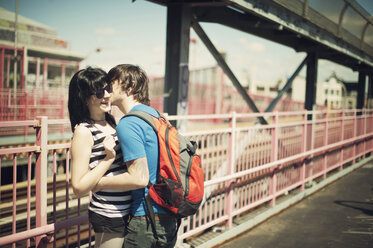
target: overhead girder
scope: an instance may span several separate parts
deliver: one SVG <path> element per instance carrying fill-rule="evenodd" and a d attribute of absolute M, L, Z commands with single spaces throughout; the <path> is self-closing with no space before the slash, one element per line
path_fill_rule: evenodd
<path fill-rule="evenodd" d="M 334 62 L 343 66 L 350 67 L 350 65 L 357 65 L 363 62 L 350 54 L 358 54 L 359 57 L 364 58 L 368 61 L 372 60 L 371 58 L 358 49 L 342 41 L 339 37 L 335 37 L 333 42 L 346 50 L 352 52 L 349 54 L 345 54 L 326 45 L 317 41 L 288 29 L 282 25 L 267 19 L 261 18 L 253 14 L 241 11 L 241 10 L 227 6 L 220 6 L 213 7 L 209 6 L 196 6 L 192 8 L 193 15 L 200 22 L 207 22 L 216 23 L 238 30 L 252 34 L 283 45 L 292 48 L 298 52 L 317 52 L 321 58 Z M 318 29 L 315 34 L 315 37 L 324 31 Z M 361 67 L 354 67 L 353 70 L 359 70 Z M 372 69 L 373 69 L 371 65 L 367 65 Z"/>
<path fill-rule="evenodd" d="M 329 33 L 325 30 L 318 28 L 311 23 L 307 23 L 307 19 L 289 11 L 281 5 L 277 5 L 275 1 L 264 4 L 250 0 L 245 1 L 235 0 L 228 1 L 210 0 L 159 1 L 153 0 L 151 1 L 170 7 L 176 5 L 182 5 L 186 6 L 190 9 L 192 25 L 202 40 L 198 22 L 207 22 L 216 23 L 257 36 L 294 49 L 297 52 L 304 52 L 308 54 L 307 58 L 302 63 L 307 63 L 306 93 L 305 108 L 311 110 L 315 100 L 315 90 L 317 75 L 317 63 L 318 59 L 325 59 L 350 68 L 359 72 L 359 82 L 361 82 L 361 75 L 368 75 L 372 78 L 373 61 L 373 57 L 361 50 L 367 44 L 363 43 L 358 46 L 354 46 L 341 38 L 341 32 L 333 33 Z M 239 91 L 242 87 L 222 58 L 212 44 L 207 46 L 211 53 Z M 242 94 L 241 94 L 254 113 L 258 111 L 255 105 L 247 94 Z M 273 109 L 276 102 L 274 101 L 267 109 Z M 290 86 L 292 80 L 289 80 L 283 90 Z M 169 86 L 175 81 L 171 79 L 167 80 Z M 184 62 L 178 58 L 175 62 L 178 64 Z M 170 68 L 165 71 L 170 73 Z M 265 119 L 260 121 L 265 124 Z M 205 45 L 209 42 L 204 41 Z M 272 19 L 271 15 L 276 17 Z M 297 70 L 294 75 L 298 74 Z M 277 98 L 281 97 L 280 93 Z M 351 34 L 348 34 L 350 39 Z"/>

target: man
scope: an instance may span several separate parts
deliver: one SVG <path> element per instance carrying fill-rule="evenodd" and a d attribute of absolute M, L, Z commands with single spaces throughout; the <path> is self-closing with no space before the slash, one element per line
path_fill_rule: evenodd
<path fill-rule="evenodd" d="M 149 124 L 135 116 L 129 116 L 120 120 L 116 128 L 123 153 L 123 158 L 130 172 L 134 170 L 143 172 L 142 176 L 138 179 L 145 188 L 132 191 L 132 197 L 133 201 L 131 207 L 132 217 L 128 225 L 124 243 L 124 247 L 128 248 L 133 247 L 139 247 L 143 248 L 152 247 L 174 247 L 177 237 L 177 219 L 171 215 L 167 213 L 165 209 L 153 202 L 152 205 L 155 215 L 155 225 L 158 236 L 158 240 L 155 239 L 148 214 L 148 210 L 146 206 L 145 197 L 148 193 L 148 181 L 155 184 L 158 171 L 158 157 L 159 152 L 157 135 Z M 109 80 L 113 86 L 113 91 L 111 99 L 112 104 L 118 107 L 125 114 L 135 110 L 145 112 L 159 118 L 157 111 L 149 106 L 150 105 L 147 74 L 140 67 L 128 64 L 120 64 L 110 70 L 108 74 Z M 104 179 L 99 182 L 100 187 L 121 189 L 120 180 L 108 180 Z"/>

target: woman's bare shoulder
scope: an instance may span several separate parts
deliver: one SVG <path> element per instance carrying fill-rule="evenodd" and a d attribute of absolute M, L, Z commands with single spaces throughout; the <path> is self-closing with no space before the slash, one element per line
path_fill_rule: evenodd
<path fill-rule="evenodd" d="M 74 131 L 73 138 L 73 140 L 81 139 L 86 140 L 92 140 L 92 134 L 90 130 L 85 126 L 81 125 L 77 125 Z"/>

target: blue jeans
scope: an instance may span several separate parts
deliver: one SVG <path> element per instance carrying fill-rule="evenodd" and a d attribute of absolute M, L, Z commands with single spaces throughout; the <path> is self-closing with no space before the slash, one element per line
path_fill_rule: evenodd
<path fill-rule="evenodd" d="M 128 248 L 151 248 L 155 247 L 164 248 L 170 248 L 174 247 L 177 240 L 177 234 L 178 230 L 177 225 L 177 219 L 167 214 L 159 215 L 159 220 L 156 220 L 155 223 L 158 236 L 158 242 L 156 245 L 156 241 L 153 235 L 153 232 L 150 220 L 147 216 L 143 216 L 139 217 L 136 216 L 131 219 L 127 227 L 125 238 L 124 242 L 123 247 Z"/>

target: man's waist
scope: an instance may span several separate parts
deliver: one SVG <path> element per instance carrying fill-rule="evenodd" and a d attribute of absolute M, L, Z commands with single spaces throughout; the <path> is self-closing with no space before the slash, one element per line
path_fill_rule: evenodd
<path fill-rule="evenodd" d="M 169 219 L 174 218 L 176 217 L 171 214 L 155 214 L 154 217 L 155 215 L 155 220 L 158 221 L 164 219 Z M 142 220 L 146 220 L 150 219 L 150 215 L 143 215 L 139 216 L 131 216 L 131 218 L 139 219 Z"/>

